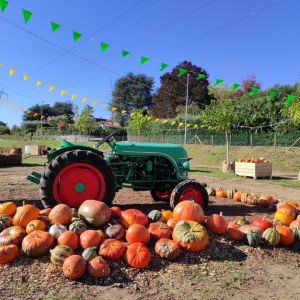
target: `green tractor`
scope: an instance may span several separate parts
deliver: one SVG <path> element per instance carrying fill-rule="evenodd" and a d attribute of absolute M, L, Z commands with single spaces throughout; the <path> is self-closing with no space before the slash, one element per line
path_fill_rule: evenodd
<path fill-rule="evenodd" d="M 188 179 L 189 161 L 186 150 L 182 147 L 177 145 L 149 144 L 121 143 L 112 140 L 113 133 L 100 141 L 95 148 L 83 145 L 73 144 L 61 139 L 61 147 L 52 150 L 48 148 L 47 154 L 48 164 L 43 174 L 33 172 L 25 178 L 39 185 L 42 202 L 45 208 L 51 208 L 58 204 L 65 204 L 71 207 L 79 207 L 87 198 L 105 202 L 110 207 L 114 199 L 116 192 L 123 188 L 131 188 L 135 191 L 149 190 L 151 197 L 156 201 L 170 201 L 170 205 L 173 209 L 180 201 L 192 199 L 205 210 L 208 204 L 208 195 L 205 188 L 197 181 Z M 109 154 L 99 151 L 98 147 L 107 141 L 111 149 Z"/>

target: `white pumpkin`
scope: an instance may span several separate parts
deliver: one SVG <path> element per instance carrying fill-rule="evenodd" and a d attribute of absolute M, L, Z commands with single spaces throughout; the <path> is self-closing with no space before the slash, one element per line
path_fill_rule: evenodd
<path fill-rule="evenodd" d="M 55 224 L 50 227 L 49 232 L 55 239 L 59 239 L 57 238 L 63 233 L 68 230 L 65 225 Z"/>

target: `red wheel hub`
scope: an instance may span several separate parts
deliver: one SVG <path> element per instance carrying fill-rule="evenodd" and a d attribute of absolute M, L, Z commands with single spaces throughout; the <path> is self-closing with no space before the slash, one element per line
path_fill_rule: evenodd
<path fill-rule="evenodd" d="M 72 207 L 78 207 L 86 200 L 90 199 L 97 200 L 101 201 L 105 193 L 105 182 L 103 177 L 100 171 L 94 167 L 88 164 L 82 163 L 75 163 L 77 164 L 72 164 L 61 170 L 55 179 L 53 186 L 53 191 L 54 197 L 57 203 L 61 204 L 65 204 Z"/>
<path fill-rule="evenodd" d="M 164 192 L 156 190 L 155 193 L 157 197 L 163 200 L 170 199 L 170 198 L 172 191 L 173 190 L 169 190 Z"/>
<path fill-rule="evenodd" d="M 179 202 L 186 200 L 188 200 L 193 199 L 194 201 L 195 202 L 201 206 L 202 206 L 203 202 L 203 197 L 201 193 L 198 189 L 190 188 L 188 188 L 182 192 L 179 199 Z"/>

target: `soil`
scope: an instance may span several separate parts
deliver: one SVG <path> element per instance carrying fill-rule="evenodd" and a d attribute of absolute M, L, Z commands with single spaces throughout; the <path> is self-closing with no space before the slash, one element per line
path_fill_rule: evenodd
<path fill-rule="evenodd" d="M 50 254 L 34 259 L 27 257 L 20 248 L 19 257 L 13 262 L 0 266 L 0 299 L 7 299 L 144 299 L 268 299 L 295 299 L 299 298 L 300 285 L 298 279 L 300 264 L 300 243 L 294 243 L 290 246 L 278 246 L 274 247 L 263 245 L 257 248 L 252 248 L 241 242 L 234 241 L 226 234 L 219 237 L 208 231 L 210 241 L 203 250 L 197 253 L 189 253 L 185 251 L 173 262 L 169 262 L 162 259 L 154 252 L 154 242 L 150 242 L 147 246 L 153 256 L 148 267 L 144 269 L 134 269 L 126 265 L 123 259 L 109 262 L 111 273 L 103 279 L 96 279 L 87 274 L 77 280 L 70 280 L 64 277 L 61 267 L 56 266 L 50 262 Z M 22 167 L 0 168 L 0 202 L 12 201 L 21 207 L 23 200 L 42 209 L 38 187 L 33 185 L 25 179 L 25 175 L 30 174 L 33 167 L 36 172 L 43 172 L 43 166 L 23 165 Z M 268 220 L 273 220 L 275 214 L 261 207 L 244 204 L 227 199 L 211 197 L 205 215 L 223 212 L 224 217 L 228 223 L 244 215 L 248 221 L 265 216 Z M 275 198 L 285 200 L 289 199 L 298 201 L 298 194 L 297 190 L 283 188 L 275 185 L 270 186 L 254 181 L 236 182 L 232 179 L 224 179 L 201 176 L 196 176 L 197 180 L 201 182 L 205 181 L 208 185 L 215 187 L 220 185 L 225 189 L 233 187 L 239 190 L 248 190 L 252 193 L 269 194 Z M 143 192 L 135 192 L 130 189 L 124 189 L 117 193 L 114 203 L 123 210 L 130 208 L 136 208 L 147 214 L 154 209 L 170 209 L 169 204 L 165 202 L 154 202 L 147 191 Z M 82 250 L 77 249 L 75 254 L 81 254 Z M 105 231 L 106 227 L 100 228 Z"/>

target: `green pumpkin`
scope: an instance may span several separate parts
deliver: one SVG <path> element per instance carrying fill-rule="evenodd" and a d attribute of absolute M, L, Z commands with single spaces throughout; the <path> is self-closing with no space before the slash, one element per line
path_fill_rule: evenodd
<path fill-rule="evenodd" d="M 62 266 L 64 262 L 69 256 L 74 255 L 74 251 L 68 246 L 62 245 L 58 245 L 52 250 L 50 250 L 51 256 L 51 261 L 56 265 Z"/>
<path fill-rule="evenodd" d="M 4 231 L 3 230 L 12 226 L 12 218 L 9 216 L 5 214 L 0 214 L 0 232 Z"/>
<path fill-rule="evenodd" d="M 295 228 L 291 228 L 291 229 L 294 233 L 294 240 L 298 242 L 300 241 L 300 233 L 299 224 L 297 221 L 297 226 Z"/>
<path fill-rule="evenodd" d="M 160 211 L 156 210 L 152 210 L 148 215 L 149 223 L 160 222 L 162 222 L 164 218 L 163 215 Z"/>
<path fill-rule="evenodd" d="M 227 190 L 227 198 L 229 199 L 233 199 L 233 196 L 236 191 L 237 190 L 230 188 L 232 189 Z"/>
<path fill-rule="evenodd" d="M 252 231 L 248 232 L 248 233 L 244 235 L 244 240 L 245 244 L 250 246 L 254 248 L 258 247 L 261 243 L 261 239 L 259 234 L 255 232 Z"/>
<path fill-rule="evenodd" d="M 208 196 L 215 196 L 215 189 L 210 187 L 208 188 L 207 189 Z"/>
<path fill-rule="evenodd" d="M 262 239 L 265 244 L 269 245 L 274 246 L 278 244 L 280 239 L 280 235 L 278 231 L 275 229 L 275 225 L 274 228 L 268 228 L 263 232 Z"/>
<path fill-rule="evenodd" d="M 77 234 L 79 238 L 79 236 L 85 231 L 89 229 L 88 228 L 87 226 L 83 221 L 79 220 L 80 221 L 76 221 L 70 224 L 69 229 L 71 231 Z"/>
<path fill-rule="evenodd" d="M 96 247 L 91 247 L 93 248 L 87 248 L 83 251 L 82 256 L 86 262 L 88 262 L 97 257 L 97 255 L 96 250 L 95 252 Z"/>
<path fill-rule="evenodd" d="M 241 226 L 250 224 L 249 221 L 245 219 L 245 217 L 242 218 L 234 221 L 234 223 L 235 223 Z"/>
<path fill-rule="evenodd" d="M 248 193 L 246 192 L 244 193 L 242 193 L 241 198 L 241 202 L 243 203 L 247 203 L 247 200 L 246 202 L 248 195 Z"/>

